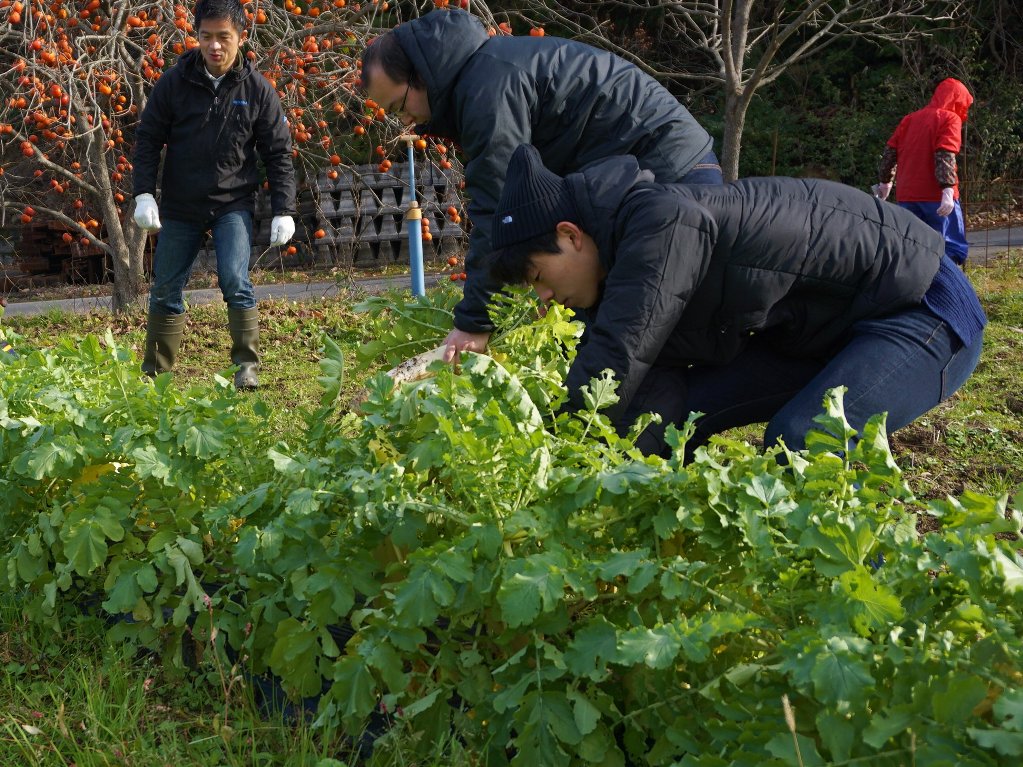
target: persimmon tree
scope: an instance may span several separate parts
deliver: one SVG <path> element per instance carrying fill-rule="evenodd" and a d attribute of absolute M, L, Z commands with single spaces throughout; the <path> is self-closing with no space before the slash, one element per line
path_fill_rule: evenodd
<path fill-rule="evenodd" d="M 171 0 L 0 0 L 0 227 L 46 219 L 65 227 L 64 240 L 73 247 L 96 247 L 109 256 L 113 271 L 115 311 L 130 307 L 146 289 L 143 259 L 148 236 L 132 224 L 132 152 L 134 131 L 155 82 L 188 49 L 197 45 L 192 24 L 192 6 Z M 323 171 L 336 177 L 337 166 L 365 162 L 379 145 L 378 162 L 388 159 L 381 135 L 396 135 L 385 116 L 359 96 L 357 62 L 368 39 L 401 20 L 397 11 L 384 0 L 359 4 L 343 0 L 253 1 L 246 6 L 250 21 L 244 53 L 277 88 L 291 123 L 299 181 Z"/>
<path fill-rule="evenodd" d="M 0 133 L 5 174 L 0 181 L 0 200 L 5 216 L 15 212 L 26 225 L 36 216 L 48 217 L 66 226 L 65 240 L 77 239 L 84 245 L 93 245 L 110 254 L 115 276 L 115 303 L 121 307 L 142 291 L 142 256 L 146 236 L 125 222 L 126 201 L 130 194 L 130 132 L 145 101 L 145 93 L 165 65 L 163 48 L 171 30 L 178 45 L 184 45 L 185 29 L 174 26 L 173 7 L 167 24 L 154 3 L 116 3 L 113 9 L 96 0 L 79 3 L 0 0 L 0 15 L 7 14 L 0 36 Z"/>

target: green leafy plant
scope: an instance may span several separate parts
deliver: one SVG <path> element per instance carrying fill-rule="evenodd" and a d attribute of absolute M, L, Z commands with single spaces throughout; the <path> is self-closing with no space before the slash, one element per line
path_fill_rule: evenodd
<path fill-rule="evenodd" d="M 1023 519 L 1007 500 L 973 494 L 920 505 L 892 457 L 881 418 L 856 435 L 843 416 L 841 390 L 831 393 L 804 452 L 757 449 L 720 436 L 683 461 L 692 426 L 668 427 L 672 458 L 643 457 L 633 446 L 640 428 L 620 437 L 602 413 L 617 397 L 610 375 L 591 381 L 580 413 L 561 413 L 563 381 L 582 328 L 557 306 L 539 317 L 535 304 L 513 296 L 493 309 L 505 331 L 494 337 L 489 356 L 466 353 L 458 366 L 435 363 L 430 378 L 398 386 L 385 374 L 369 376 L 359 412 L 345 412 L 338 396 L 346 370 L 339 346 L 324 341 L 321 407 L 306 415 L 305 439 L 279 442 L 258 418 L 240 418 L 230 385 L 179 393 L 166 376 L 148 383 L 110 338 L 28 355 L 4 366 L 0 384 L 0 490 L 11 502 L 0 518 L 5 541 L 0 566 L 32 619 L 55 628 L 83 609 L 109 617 L 111 638 L 163 650 L 173 662 L 189 629 L 215 650 L 243 660 L 250 674 L 272 674 L 293 697 L 316 700 L 315 726 L 364 733 L 383 715 L 391 726 L 375 741 L 378 753 L 430 760 L 441 745 L 494 765 L 948 764 L 1008 764 L 1023 756 L 1023 619 L 1020 614 L 1023 560 L 1015 550 Z M 439 341 L 449 324 L 444 296 L 373 303 L 374 341 L 394 342 L 401 358 Z M 935 532 L 916 534 L 920 514 L 937 520 Z M 367 364 L 388 352 L 376 343 L 363 352 Z"/>

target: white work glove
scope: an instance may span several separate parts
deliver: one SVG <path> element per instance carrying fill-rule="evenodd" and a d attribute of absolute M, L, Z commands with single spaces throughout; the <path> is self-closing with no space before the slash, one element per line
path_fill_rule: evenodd
<path fill-rule="evenodd" d="M 887 199 L 891 191 L 893 184 L 889 182 L 890 183 L 881 183 L 875 184 L 872 188 L 875 197 L 883 201 Z"/>
<path fill-rule="evenodd" d="M 941 201 L 936 211 L 937 215 L 942 216 L 947 216 L 953 211 L 954 205 L 954 189 L 951 187 L 947 187 L 942 189 Z"/>
<path fill-rule="evenodd" d="M 271 224 L 270 243 L 271 247 L 284 245 L 291 239 L 295 232 L 295 224 L 291 216 L 275 216 L 272 220 Z"/>
<path fill-rule="evenodd" d="M 141 230 L 152 231 L 159 230 L 161 226 L 157 204 L 153 195 L 148 193 L 137 195 L 135 201 L 135 208 L 133 217 L 136 224 Z"/>

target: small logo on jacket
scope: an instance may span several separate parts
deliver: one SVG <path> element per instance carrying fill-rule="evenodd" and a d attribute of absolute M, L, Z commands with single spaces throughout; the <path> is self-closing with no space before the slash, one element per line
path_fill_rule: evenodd
<path fill-rule="evenodd" d="M 235 106 L 248 106 L 248 104 L 247 100 L 241 99 L 234 99 L 231 103 Z"/>
<path fill-rule="evenodd" d="M 513 217 L 510 215 L 506 215 L 506 216 L 502 218 L 502 223 L 505 224 L 509 224 L 513 222 Z"/>

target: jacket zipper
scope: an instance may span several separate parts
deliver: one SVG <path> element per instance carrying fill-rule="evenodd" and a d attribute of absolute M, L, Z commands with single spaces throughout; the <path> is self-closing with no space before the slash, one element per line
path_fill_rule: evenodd
<path fill-rule="evenodd" d="M 219 97 L 216 93 L 206 114 L 202 127 L 205 128 L 209 124 L 212 115 L 216 109 L 219 103 Z"/>

